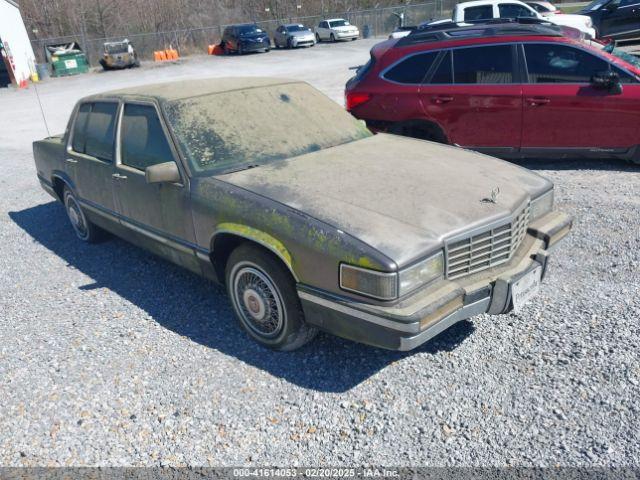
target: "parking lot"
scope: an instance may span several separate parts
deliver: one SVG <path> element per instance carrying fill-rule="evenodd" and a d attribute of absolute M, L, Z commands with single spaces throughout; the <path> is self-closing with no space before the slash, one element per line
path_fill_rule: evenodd
<path fill-rule="evenodd" d="M 638 465 L 640 455 L 640 167 L 616 161 L 534 161 L 520 162 L 555 181 L 557 208 L 574 216 L 574 232 L 554 251 L 550 273 L 539 295 L 520 315 L 480 316 L 460 323 L 413 352 L 399 353 L 379 350 L 326 335 L 298 351 L 280 354 L 260 347 L 239 330 L 224 290 L 116 238 L 91 246 L 77 240 L 62 207 L 38 187 L 30 143 L 47 135 L 33 87 L 19 91 L 0 90 L 0 244 L 0 464 L 5 466 L 128 465 L 381 465 L 583 466 Z M 143 68 L 48 80 L 37 87 L 51 134 L 63 131 L 73 105 L 80 97 L 100 91 L 153 82 L 213 76 L 261 75 L 305 79 L 339 103 L 352 67 L 366 62 L 373 39 L 339 44 L 322 44 L 304 51 L 274 50 L 267 54 L 220 57 L 195 56 L 173 64 L 143 64 Z"/>

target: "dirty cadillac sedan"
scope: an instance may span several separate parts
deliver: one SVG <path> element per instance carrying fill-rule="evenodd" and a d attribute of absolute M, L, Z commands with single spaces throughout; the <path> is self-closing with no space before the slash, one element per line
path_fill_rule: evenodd
<path fill-rule="evenodd" d="M 498 314 L 520 308 L 535 295 L 547 269 L 549 250 L 571 230 L 570 218 L 553 210 L 553 186 L 548 180 L 523 168 L 484 155 L 416 139 L 369 132 L 363 124 L 308 84 L 280 79 L 254 78 L 228 78 L 154 85 L 106 93 L 80 100 L 64 134 L 33 143 L 37 174 L 44 189 L 63 203 L 78 238 L 91 243 L 106 230 L 225 286 L 240 324 L 253 339 L 273 349 L 291 350 L 305 344 L 319 330 L 387 349 L 410 350 L 462 319 L 483 313 Z"/>

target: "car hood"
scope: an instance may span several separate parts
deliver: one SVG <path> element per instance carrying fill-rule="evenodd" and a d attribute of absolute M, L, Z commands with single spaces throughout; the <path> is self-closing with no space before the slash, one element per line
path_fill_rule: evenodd
<path fill-rule="evenodd" d="M 313 37 L 313 32 L 311 31 L 296 31 L 294 32 L 289 32 L 289 35 L 293 37 Z"/>
<path fill-rule="evenodd" d="M 375 248 L 395 262 L 400 267 L 441 247 L 445 238 L 508 217 L 529 198 L 537 196 L 552 187 L 551 182 L 528 170 L 494 158 L 458 148 L 392 135 L 380 134 L 373 137 L 247 170 L 221 175 L 217 178 L 287 205 L 353 236 Z M 499 193 L 495 203 L 486 200 L 498 189 Z"/>
<path fill-rule="evenodd" d="M 544 17 L 546 21 L 547 20 L 558 25 L 577 26 L 583 27 L 587 26 L 591 22 L 591 18 L 589 16 L 577 14 L 555 14 L 550 16 Z"/>

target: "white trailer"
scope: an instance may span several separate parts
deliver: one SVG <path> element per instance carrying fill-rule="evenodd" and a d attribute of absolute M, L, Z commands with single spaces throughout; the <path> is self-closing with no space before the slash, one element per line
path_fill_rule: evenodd
<path fill-rule="evenodd" d="M 6 70 L 10 80 L 18 86 L 24 86 L 35 72 L 35 57 L 33 49 L 17 3 L 12 0 L 0 0 L 0 65 L 0 70 Z"/>

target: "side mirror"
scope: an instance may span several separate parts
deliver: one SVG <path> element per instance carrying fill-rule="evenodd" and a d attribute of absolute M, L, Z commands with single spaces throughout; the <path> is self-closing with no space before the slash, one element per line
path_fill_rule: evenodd
<path fill-rule="evenodd" d="M 150 166 L 145 169 L 145 179 L 147 184 L 160 183 L 177 183 L 181 181 L 180 173 L 175 162 L 171 161 Z"/>
<path fill-rule="evenodd" d="M 603 90 L 607 90 L 617 94 L 621 93 L 622 89 L 618 73 L 611 71 L 596 72 L 591 78 L 591 84 L 593 88 Z"/>

